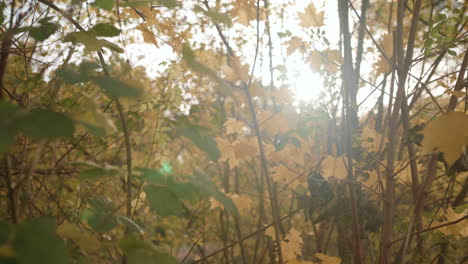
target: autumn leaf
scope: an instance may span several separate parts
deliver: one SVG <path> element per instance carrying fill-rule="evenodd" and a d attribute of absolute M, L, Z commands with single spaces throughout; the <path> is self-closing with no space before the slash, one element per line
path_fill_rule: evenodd
<path fill-rule="evenodd" d="M 315 257 L 319 259 L 320 259 L 322 264 L 341 264 L 341 259 L 337 257 L 333 257 L 325 255 L 321 253 L 317 253 L 313 256 Z"/>
<path fill-rule="evenodd" d="M 237 120 L 233 118 L 229 118 L 224 124 L 224 128 L 226 129 L 226 133 L 227 135 L 232 134 L 239 134 L 241 131 L 244 126 L 245 128 L 245 126 L 244 122 Z"/>
<path fill-rule="evenodd" d="M 312 70 L 316 72 L 320 71 L 320 69 L 323 64 L 323 62 L 321 54 L 317 51 L 312 51 L 307 58 L 307 60 Z"/>
<path fill-rule="evenodd" d="M 425 153 L 429 153 L 435 150 L 443 152 L 448 165 L 451 166 L 460 156 L 463 153 L 464 149 L 468 143 L 468 115 L 462 112 L 450 112 L 440 116 L 425 127 L 423 131 L 424 138 L 422 142 L 422 148 Z"/>
<path fill-rule="evenodd" d="M 384 34 L 382 37 L 383 41 L 382 42 L 382 49 L 385 55 L 385 58 L 382 54 L 379 58 L 379 60 L 376 65 L 377 67 L 377 74 L 389 72 L 392 68 L 392 66 L 388 61 L 389 59 L 390 61 L 393 56 L 393 39 L 392 35 L 388 34 Z"/>
<path fill-rule="evenodd" d="M 460 235 L 464 237 L 468 236 L 468 221 L 462 221 L 456 224 L 446 226 L 439 229 L 438 230 L 447 236 L 450 235 Z M 468 215 L 468 209 L 463 209 L 465 210 L 460 213 L 456 213 L 450 206 L 447 210 L 446 217 L 446 221 L 439 222 L 438 225 L 440 225 L 455 221 L 460 219 Z"/>
<path fill-rule="evenodd" d="M 143 24 L 140 24 L 136 27 L 142 34 L 144 42 L 149 43 L 151 43 L 157 46 L 158 46 L 158 43 L 155 36 L 152 32 L 147 26 Z"/>
<path fill-rule="evenodd" d="M 287 55 L 289 56 L 295 52 L 295 51 L 299 51 L 302 54 L 304 54 L 306 50 L 307 50 L 310 48 L 310 44 L 306 42 L 304 42 L 301 38 L 294 36 L 284 44 L 288 45 L 287 46 Z"/>
<path fill-rule="evenodd" d="M 284 259 L 287 260 L 295 260 L 297 255 L 301 255 L 301 248 L 302 240 L 300 231 L 296 230 L 297 229 L 292 228 L 286 236 L 284 240 L 281 244 L 282 244 L 282 254 Z"/>
<path fill-rule="evenodd" d="M 227 194 L 227 195 L 234 203 L 239 211 L 240 212 L 246 213 L 252 209 L 254 205 L 252 199 L 249 197 L 245 195 L 241 195 L 234 193 L 230 193 L 232 194 Z"/>
<path fill-rule="evenodd" d="M 319 27 L 324 25 L 324 11 L 318 12 L 317 11 L 313 3 L 311 3 L 306 7 L 304 12 L 300 12 L 299 11 L 298 16 L 300 20 L 300 25 L 304 27 Z"/>
<path fill-rule="evenodd" d="M 347 167 L 345 161 L 345 157 L 343 156 L 336 157 L 328 156 L 321 162 L 322 176 L 326 179 L 328 179 L 332 177 L 339 179 L 346 179 L 347 175 Z"/>
<path fill-rule="evenodd" d="M 224 75 L 226 80 L 231 82 L 235 82 L 240 81 L 247 82 L 249 78 L 249 66 L 245 64 L 242 64 L 238 58 L 233 57 L 230 61 L 230 64 L 225 65 L 221 67 L 221 71 Z"/>
<path fill-rule="evenodd" d="M 303 184 L 305 181 L 305 177 L 301 177 L 301 175 L 283 165 L 278 165 L 271 168 L 271 176 L 274 181 L 280 183 L 284 185 L 288 185 L 293 189 L 297 186 L 302 182 Z"/>

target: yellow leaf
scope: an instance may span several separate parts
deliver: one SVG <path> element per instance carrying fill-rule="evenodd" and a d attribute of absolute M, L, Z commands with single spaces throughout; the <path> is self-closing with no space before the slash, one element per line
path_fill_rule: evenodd
<path fill-rule="evenodd" d="M 143 24 L 141 24 L 137 26 L 137 28 L 142 34 L 144 41 L 144 42 L 148 43 L 152 43 L 156 45 L 158 48 L 158 44 L 154 34 L 151 31 L 148 27 Z"/>
<path fill-rule="evenodd" d="M 81 229 L 75 224 L 69 222 L 65 222 L 57 228 L 57 233 L 59 236 L 73 240 L 78 246 L 84 250 L 90 252 L 94 252 L 100 248 L 100 243 L 96 237 L 85 231 Z"/>
<path fill-rule="evenodd" d="M 224 205 L 214 198 L 212 196 L 209 200 L 210 204 L 210 208 L 208 209 L 212 210 L 218 208 L 220 208 L 224 210 Z"/>
<path fill-rule="evenodd" d="M 366 151 L 371 152 L 378 152 L 382 138 L 382 134 L 379 133 L 374 129 L 369 126 L 365 126 L 361 134 L 362 146 Z M 386 141 L 385 139 L 384 144 Z"/>
<path fill-rule="evenodd" d="M 282 247 L 282 253 L 284 260 L 292 260 L 296 259 L 296 255 L 301 255 L 301 250 L 302 238 L 300 237 L 300 233 L 297 229 L 292 228 L 286 236 L 284 241 L 281 243 Z"/>
<path fill-rule="evenodd" d="M 391 64 L 386 60 L 390 60 L 393 56 L 393 39 L 392 35 L 388 34 L 384 34 L 382 37 L 383 41 L 382 42 L 382 49 L 386 57 L 386 58 L 382 55 L 380 56 L 379 60 L 376 65 L 377 67 L 377 74 L 389 72 L 392 68 Z"/>
<path fill-rule="evenodd" d="M 10 243 L 5 243 L 0 245 L 0 257 L 12 258 L 16 256 L 16 253 L 14 249 Z"/>
<path fill-rule="evenodd" d="M 275 235 L 274 228 L 275 227 L 272 226 L 268 227 L 265 231 L 265 235 L 269 236 L 273 239 L 275 239 Z"/>
<path fill-rule="evenodd" d="M 346 179 L 347 175 L 347 167 L 345 162 L 345 158 L 346 157 L 342 156 L 336 158 L 331 156 L 327 156 L 322 162 L 321 164 L 322 172 L 322 176 L 326 179 L 333 177 L 339 179 Z"/>
<path fill-rule="evenodd" d="M 332 73 L 336 73 L 338 70 L 340 64 L 341 66 L 343 59 L 339 51 L 340 50 L 338 50 L 327 49 L 322 52 L 323 53 L 325 58 L 324 62 L 324 66 L 326 70 Z"/>
<path fill-rule="evenodd" d="M 382 36 L 383 42 L 382 40 L 383 46 L 383 50 L 385 55 L 389 60 L 393 55 L 393 38 L 391 34 L 385 34 Z"/>
<path fill-rule="evenodd" d="M 288 103 L 292 101 L 292 92 L 287 87 L 283 87 L 283 88 L 275 90 L 272 93 L 272 97 L 274 97 L 277 103 Z"/>
<path fill-rule="evenodd" d="M 243 213 L 250 211 L 253 207 L 253 202 L 251 198 L 245 195 L 241 195 L 234 193 L 229 193 L 231 194 L 227 194 L 233 201 L 240 212 L 245 212 Z"/>
<path fill-rule="evenodd" d="M 216 141 L 219 149 L 221 153 L 220 160 L 228 161 L 231 167 L 233 168 L 239 165 L 239 163 L 243 161 L 251 158 L 259 154 L 258 145 L 256 139 L 256 137 L 252 137 L 248 138 L 243 137 L 231 142 L 228 140 L 221 138 L 217 138 Z"/>
<path fill-rule="evenodd" d="M 224 124 L 224 128 L 226 129 L 226 133 L 227 135 L 232 134 L 239 134 L 244 126 L 245 126 L 244 122 L 237 120 L 233 118 L 229 118 Z"/>
<path fill-rule="evenodd" d="M 311 3 L 306 7 L 304 12 L 300 12 L 299 11 L 298 16 L 300 20 L 300 25 L 303 27 L 319 27 L 324 25 L 324 11 L 318 12 L 313 4 L 314 3 Z"/>
<path fill-rule="evenodd" d="M 279 165 L 271 168 L 271 173 L 272 179 L 276 182 L 286 185 L 287 184 L 293 189 L 302 182 L 304 181 L 305 177 L 301 177 L 301 175 L 288 168 L 283 165 Z"/>
<path fill-rule="evenodd" d="M 423 132 L 424 138 L 422 142 L 422 148 L 425 153 L 430 153 L 435 149 L 444 153 L 444 157 L 450 167 L 459 157 L 463 152 L 465 146 L 468 145 L 468 115 L 462 112 L 450 112 L 440 116 L 435 120 L 431 122 L 424 128 Z"/>
<path fill-rule="evenodd" d="M 321 260 L 321 264 L 341 264 L 341 259 L 337 257 L 333 257 L 325 255 L 321 253 L 317 253 L 313 256 Z"/>
<path fill-rule="evenodd" d="M 468 96 L 468 92 L 458 91 L 447 89 L 446 88 L 446 93 L 449 94 L 453 94 L 454 96 L 459 98 L 464 96 Z"/>
<path fill-rule="evenodd" d="M 239 59 L 234 57 L 230 60 L 230 65 L 225 65 L 221 67 L 221 71 L 224 75 L 226 80 L 232 82 L 242 81 L 247 82 L 249 78 L 249 66 L 241 63 Z"/>
<path fill-rule="evenodd" d="M 306 52 L 304 51 L 310 48 L 310 45 L 306 42 L 302 42 L 304 41 L 300 38 L 295 36 L 285 43 L 287 46 L 287 54 L 288 56 L 295 52 L 297 50 L 303 54 Z"/>
<path fill-rule="evenodd" d="M 460 235 L 464 237 L 468 236 L 468 221 L 465 220 L 460 222 L 456 224 L 446 226 L 439 229 L 437 229 L 445 235 Z M 439 222 L 438 225 L 447 223 L 455 221 L 460 219 L 468 214 L 468 209 L 466 209 L 461 213 L 456 213 L 450 206 L 447 211 L 446 218 L 448 219 L 445 221 Z"/>
<path fill-rule="evenodd" d="M 233 3 L 233 7 L 230 12 L 232 17 L 237 17 L 237 21 L 245 26 L 249 26 L 251 21 L 256 20 L 257 16 L 256 0 L 237 0 Z M 265 16 L 262 11 L 261 9 L 260 11 L 260 15 L 259 19 L 262 20 L 266 17 Z"/>
<path fill-rule="evenodd" d="M 260 124 L 260 128 L 263 130 L 266 130 L 271 133 L 274 134 L 287 132 L 289 129 L 289 121 L 286 117 L 279 113 L 273 113 L 269 111 L 262 111 L 258 116 L 258 120 Z"/>
<path fill-rule="evenodd" d="M 318 51 L 312 51 L 307 58 L 308 61 L 310 66 L 313 71 L 318 72 L 323 64 L 322 57 Z"/>

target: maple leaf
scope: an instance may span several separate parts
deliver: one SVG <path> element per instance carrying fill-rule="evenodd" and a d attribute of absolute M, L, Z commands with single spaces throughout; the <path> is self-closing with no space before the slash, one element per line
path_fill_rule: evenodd
<path fill-rule="evenodd" d="M 422 148 L 425 153 L 430 153 L 435 149 L 444 153 L 444 157 L 450 167 L 459 157 L 463 152 L 464 147 L 468 144 L 468 115 L 462 112 L 450 112 L 440 116 L 436 119 L 428 124 L 423 130 L 424 138 L 422 142 Z"/>
<path fill-rule="evenodd" d="M 282 133 L 287 132 L 289 129 L 289 121 L 286 117 L 279 113 L 273 113 L 270 111 L 263 111 L 258 115 L 258 119 L 260 124 L 261 129 L 263 130 L 263 129 L 273 134 Z"/>
<path fill-rule="evenodd" d="M 305 53 L 305 49 L 309 49 L 310 47 L 309 43 L 303 41 L 301 38 L 295 36 L 285 43 L 287 46 L 287 54 L 288 56 L 295 52 L 297 50 L 303 54 Z"/>
<path fill-rule="evenodd" d="M 236 134 L 240 133 L 240 132 L 245 125 L 244 122 L 237 120 L 233 118 L 229 118 L 224 124 L 224 128 L 226 129 L 226 133 L 227 135 L 232 134 Z"/>
<path fill-rule="evenodd" d="M 345 157 L 343 156 L 336 157 L 328 156 L 322 161 L 321 165 L 322 171 L 322 176 L 326 179 L 333 177 L 339 179 L 346 179 L 347 175 L 347 167 L 345 161 Z"/>
<path fill-rule="evenodd" d="M 302 176 L 298 174 L 283 165 L 279 165 L 271 168 L 271 172 L 272 178 L 274 181 L 285 185 L 288 184 L 293 189 L 298 185 L 300 184 L 300 181 L 304 181 L 304 177 L 300 177 Z"/>
<path fill-rule="evenodd" d="M 152 43 L 158 47 L 159 47 L 156 39 L 155 36 L 147 26 L 143 24 L 141 24 L 137 26 L 136 29 L 138 29 L 142 34 L 144 42 L 148 43 Z"/>
<path fill-rule="evenodd" d="M 362 143 L 362 147 L 366 149 L 369 152 L 378 152 L 382 138 L 383 135 L 379 133 L 374 129 L 369 126 L 365 126 L 363 130 L 361 136 Z M 386 138 L 385 138 L 383 143 L 387 142 Z"/>
<path fill-rule="evenodd" d="M 468 221 L 462 221 L 456 224 L 446 226 L 439 229 L 437 230 L 447 236 L 450 235 L 460 235 L 464 237 L 468 236 Z M 468 209 L 466 209 L 461 213 L 456 213 L 450 206 L 447 210 L 447 212 L 446 216 L 447 220 L 445 221 L 439 222 L 438 225 L 444 224 L 455 221 L 460 219 L 468 214 Z"/>
<path fill-rule="evenodd" d="M 391 60 L 391 59 L 393 55 L 393 39 L 392 35 L 388 34 L 384 34 L 382 37 L 383 41 L 382 42 L 382 49 L 385 55 L 385 58 L 382 54 L 379 58 L 379 60 L 376 64 L 377 68 L 377 74 L 389 72 L 392 68 L 392 65 L 386 59 Z"/>
<path fill-rule="evenodd" d="M 325 58 L 324 63 L 324 68 L 328 71 L 332 73 L 336 73 L 338 70 L 340 64 L 341 66 L 343 59 L 339 50 L 327 49 L 321 52 L 323 53 Z"/>
<path fill-rule="evenodd" d="M 284 259 L 287 260 L 292 260 L 296 259 L 296 255 L 301 255 L 301 249 L 302 239 L 300 236 L 301 233 L 297 230 L 293 228 L 292 228 L 286 236 L 284 241 L 282 243 L 282 254 Z"/>
<path fill-rule="evenodd" d="M 245 26 L 249 26 L 251 21 L 256 20 L 257 16 L 257 11 L 256 4 L 255 0 L 236 0 L 233 4 L 233 9 L 231 9 L 230 13 L 232 17 L 237 17 L 237 21 Z M 261 12 L 259 19 L 263 20 L 265 19 L 265 15 Z"/>
<path fill-rule="evenodd" d="M 306 7 L 304 12 L 300 12 L 299 11 L 298 16 L 300 20 L 300 25 L 303 27 L 319 27 L 324 25 L 324 11 L 318 12 L 317 11 L 313 3 L 311 3 Z"/>
<path fill-rule="evenodd" d="M 283 88 L 275 90 L 272 93 L 272 97 L 274 97 L 277 103 L 288 103 L 292 101 L 292 94 L 291 90 L 286 87 L 283 87 Z"/>
<path fill-rule="evenodd" d="M 224 75 L 226 80 L 232 82 L 242 81 L 247 82 L 249 78 L 249 66 L 241 63 L 239 59 L 234 57 L 232 57 L 229 65 L 224 65 L 221 67 L 221 71 Z"/>
<path fill-rule="evenodd" d="M 253 202 L 251 198 L 245 195 L 240 195 L 235 193 L 231 193 L 226 195 L 231 198 L 240 212 L 245 212 L 243 213 L 250 211 L 253 207 Z"/>
<path fill-rule="evenodd" d="M 308 61 L 310 66 L 313 71 L 318 72 L 323 64 L 322 57 L 318 51 L 312 51 L 307 58 Z"/>

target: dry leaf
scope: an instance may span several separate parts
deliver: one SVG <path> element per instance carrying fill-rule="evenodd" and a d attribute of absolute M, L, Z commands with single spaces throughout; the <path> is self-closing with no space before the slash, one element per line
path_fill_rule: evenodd
<path fill-rule="evenodd" d="M 324 25 L 324 11 L 318 12 L 317 11 L 313 3 L 311 3 L 306 7 L 304 12 L 300 12 L 299 11 L 298 16 L 300 20 L 300 25 L 303 27 L 319 27 Z"/>

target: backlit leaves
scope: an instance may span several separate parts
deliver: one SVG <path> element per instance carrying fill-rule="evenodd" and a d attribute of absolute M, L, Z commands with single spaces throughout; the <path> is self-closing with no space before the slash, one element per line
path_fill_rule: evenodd
<path fill-rule="evenodd" d="M 99 8 L 101 8 L 105 10 L 110 11 L 113 9 L 114 5 L 114 0 L 96 0 L 91 4 Z"/>
<path fill-rule="evenodd" d="M 59 26 L 58 24 L 51 22 L 49 22 L 50 18 L 44 18 L 40 20 L 39 19 L 40 26 L 36 27 L 32 27 L 29 31 L 30 36 L 34 38 L 35 40 L 39 41 L 43 41 L 50 37 L 53 34 L 58 30 Z"/>
<path fill-rule="evenodd" d="M 345 161 L 345 157 L 339 156 L 341 157 L 337 157 L 327 156 L 321 163 L 322 175 L 325 179 L 329 179 L 329 178 L 333 177 L 337 179 L 346 179 L 347 175 L 347 167 Z"/>
<path fill-rule="evenodd" d="M 464 149 L 468 143 L 468 115 L 462 112 L 450 112 L 440 116 L 426 126 L 423 131 L 424 138 L 422 142 L 423 152 L 428 153 L 437 150 L 444 153 L 444 156 L 449 166 L 453 164 L 459 157 L 463 153 Z"/>
<path fill-rule="evenodd" d="M 306 7 L 304 12 L 300 12 L 299 11 L 298 16 L 300 20 L 300 25 L 304 27 L 319 27 L 323 25 L 324 25 L 324 11 L 322 11 L 318 12 L 313 3 L 311 3 Z"/>
<path fill-rule="evenodd" d="M 94 33 L 97 35 L 95 36 L 112 37 L 117 36 L 119 35 L 121 31 L 114 26 L 110 24 L 106 23 L 98 23 L 89 30 L 89 31 Z"/>

